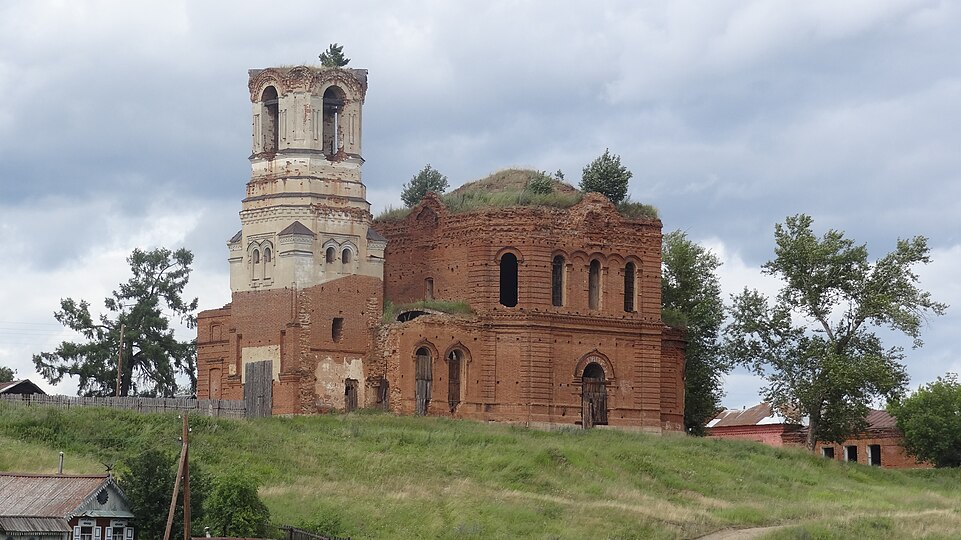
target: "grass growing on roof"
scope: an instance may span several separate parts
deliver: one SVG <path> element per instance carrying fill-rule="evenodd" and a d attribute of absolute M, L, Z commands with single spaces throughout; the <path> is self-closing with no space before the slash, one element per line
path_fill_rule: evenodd
<path fill-rule="evenodd" d="M 271 418 L 245 421 L 191 417 L 191 459 L 214 477 L 239 467 L 262 482 L 261 494 L 277 523 L 298 523 L 323 518 L 339 526 L 341 535 L 359 538 L 466 538 L 519 537 L 552 538 L 693 538 L 718 529 L 780 524 L 812 527 L 813 537 L 831 538 L 864 525 L 859 538 L 924 537 L 926 531 L 957 530 L 961 493 L 961 470 L 894 471 L 826 460 L 799 449 L 776 449 L 748 442 L 625 433 L 607 430 L 543 432 L 497 424 L 368 413 Z M 20 453 L 54 456 L 62 447 L 90 463 L 111 462 L 151 446 L 179 451 L 180 422 L 175 415 L 143 415 L 121 410 L 23 407 L 0 403 L 0 443 Z"/>
<path fill-rule="evenodd" d="M 438 300 L 423 300 L 416 302 L 395 305 L 392 301 L 386 300 L 384 304 L 383 319 L 384 322 L 395 322 L 396 315 L 404 311 L 420 309 L 437 311 L 449 314 L 470 314 L 474 311 L 467 302 L 458 300 Z"/>

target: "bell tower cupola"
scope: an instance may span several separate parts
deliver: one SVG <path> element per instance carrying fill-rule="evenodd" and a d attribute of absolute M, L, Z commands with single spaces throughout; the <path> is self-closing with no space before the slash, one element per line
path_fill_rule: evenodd
<path fill-rule="evenodd" d="M 249 70 L 248 88 L 252 105 L 252 127 L 251 174 L 240 214 L 242 230 L 229 241 L 232 291 L 244 291 L 290 287 L 304 288 L 352 274 L 383 278 L 383 253 L 386 242 L 369 228 L 371 216 L 362 177 L 362 109 L 367 89 L 367 70 L 339 67 L 297 66 Z"/>

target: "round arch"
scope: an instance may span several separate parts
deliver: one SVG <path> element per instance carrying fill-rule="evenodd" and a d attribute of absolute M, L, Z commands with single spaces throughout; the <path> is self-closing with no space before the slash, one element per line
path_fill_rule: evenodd
<path fill-rule="evenodd" d="M 605 380 L 609 382 L 615 380 L 615 374 L 613 366 L 608 357 L 596 349 L 594 349 L 581 357 L 575 365 L 574 376 L 575 381 L 581 380 L 584 375 L 584 371 L 589 364 L 596 363 L 604 370 Z"/>

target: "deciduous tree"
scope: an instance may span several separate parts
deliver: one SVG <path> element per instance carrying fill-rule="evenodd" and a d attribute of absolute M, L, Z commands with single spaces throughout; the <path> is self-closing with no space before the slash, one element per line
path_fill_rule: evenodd
<path fill-rule="evenodd" d="M 921 236 L 898 241 L 895 250 L 873 262 L 869 260 L 867 248 L 844 237 L 844 233 L 830 229 L 820 239 L 812 232 L 812 217 L 797 214 L 775 228 L 775 259 L 763 265 L 763 273 L 779 277 L 784 283 L 773 302 L 758 291 L 746 289 L 733 299 L 732 320 L 725 329 L 727 357 L 746 365 L 766 378 L 765 396 L 777 410 L 796 420 L 806 416 L 809 421 L 808 447 L 812 450 L 818 440 L 838 442 L 864 429 L 869 404 L 881 396 L 892 400 L 903 394 L 907 380 L 902 346 L 885 347 L 875 330 L 886 328 L 912 337 L 915 347 L 921 346 L 920 330 L 927 314 L 942 314 L 947 307 L 920 288 L 914 266 L 930 262 L 927 240 Z"/>
<path fill-rule="evenodd" d="M 948 374 L 922 387 L 918 391 L 901 401 L 889 404 L 889 411 L 896 419 L 897 426 L 902 433 L 901 444 L 909 454 L 921 461 L 928 461 L 938 467 L 961 467 L 961 384 L 955 374 Z"/>
<path fill-rule="evenodd" d="M 208 500 L 207 515 L 214 531 L 223 536 L 266 538 L 270 518 L 269 511 L 258 495 L 256 482 L 234 471 L 215 480 L 212 492 Z"/>
<path fill-rule="evenodd" d="M 192 329 L 195 325 L 196 298 L 185 302 L 181 296 L 188 281 L 193 255 L 186 248 L 173 252 L 164 247 L 148 251 L 134 250 L 128 259 L 133 276 L 103 301 L 107 312 L 96 317 L 91 313 L 89 303 L 68 298 L 61 300 L 61 310 L 54 313 L 55 318 L 65 326 L 81 334 L 86 342 L 64 342 L 54 351 L 34 355 L 33 360 L 39 373 L 52 384 L 56 384 L 66 375 L 79 377 L 79 394 L 91 396 L 115 396 L 117 376 L 117 349 L 123 324 L 123 364 L 120 395 L 174 396 L 178 389 L 176 376 L 181 373 L 189 378 L 192 392 L 196 385 L 195 348 L 194 340 L 178 341 L 169 325 L 168 316 L 178 317 Z"/>
<path fill-rule="evenodd" d="M 583 169 L 582 178 L 580 185 L 580 189 L 585 192 L 597 192 L 603 194 L 614 204 L 621 202 L 627 196 L 628 184 L 632 174 L 626 167 L 621 164 L 619 155 L 611 154 L 607 148 L 604 153 L 589 164 Z"/>
<path fill-rule="evenodd" d="M 10 367 L 0 366 L 0 382 L 10 382 L 14 380 L 15 372 Z"/>
<path fill-rule="evenodd" d="M 336 43 L 332 43 L 327 50 L 319 55 L 322 66 L 327 67 L 342 67 L 347 65 L 351 60 L 343 55 L 343 46 Z"/>
<path fill-rule="evenodd" d="M 721 296 L 720 282 L 716 274 L 721 262 L 715 254 L 688 239 L 683 231 L 674 231 L 664 236 L 662 252 L 662 304 L 663 320 L 681 326 L 686 329 L 687 347 L 685 353 L 685 427 L 691 434 L 704 435 L 704 425 L 715 416 L 720 408 L 720 401 L 724 394 L 722 375 L 730 371 L 731 366 L 720 353 L 719 339 L 720 329 L 724 319 L 724 305 Z"/>
<path fill-rule="evenodd" d="M 428 192 L 434 192 L 440 194 L 445 192 L 448 187 L 448 181 L 447 177 L 427 164 L 420 172 L 413 176 L 410 182 L 403 184 L 401 198 L 405 205 L 409 208 L 414 206 L 420 202 Z"/>
<path fill-rule="evenodd" d="M 155 448 L 150 448 L 126 460 L 125 469 L 118 478 L 118 484 L 130 502 L 135 516 L 139 536 L 143 538 L 162 538 L 165 531 L 168 512 L 178 466 L 178 458 Z M 208 490 L 208 479 L 198 464 L 190 464 L 190 474 L 191 520 L 194 529 L 203 517 L 205 495 Z M 183 490 L 182 482 L 178 494 L 179 502 L 175 512 L 173 531 L 183 531 Z"/>

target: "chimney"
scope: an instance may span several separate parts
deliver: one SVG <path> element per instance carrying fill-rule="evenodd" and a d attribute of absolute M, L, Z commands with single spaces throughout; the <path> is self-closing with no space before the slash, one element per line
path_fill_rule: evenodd
<path fill-rule="evenodd" d="M 64 452 L 60 451 L 62 452 L 59 452 L 59 464 L 58 473 L 59 475 L 63 475 L 64 458 Z"/>

